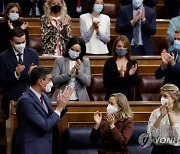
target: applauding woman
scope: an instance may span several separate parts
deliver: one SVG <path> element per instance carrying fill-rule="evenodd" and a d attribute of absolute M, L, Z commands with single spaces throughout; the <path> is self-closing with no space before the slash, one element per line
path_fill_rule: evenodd
<path fill-rule="evenodd" d="M 178 88 L 178 87 L 173 84 L 166 84 L 160 88 L 161 98 L 161 104 L 160 108 L 154 110 L 151 115 L 149 119 L 148 128 L 147 132 L 151 134 L 152 140 L 154 144 L 152 152 L 152 154 L 160 154 L 164 153 L 169 154 L 179 154 L 180 152 L 180 92 Z"/>
<path fill-rule="evenodd" d="M 82 56 L 84 56 L 86 52 L 86 47 L 84 42 L 81 38 L 77 37 L 72 37 L 67 44 L 66 49 L 66 51 L 63 57 L 58 57 L 55 62 L 52 73 L 52 79 L 54 84 L 57 84 L 57 88 L 53 95 L 52 100 L 53 101 L 55 101 L 60 90 L 64 90 L 64 88 L 69 84 L 72 88 L 73 92 L 70 98 L 71 101 L 76 101 L 78 100 L 83 101 L 87 101 L 90 99 L 89 98 L 86 87 L 90 85 L 91 81 L 90 64 L 89 59 Z"/>
<path fill-rule="evenodd" d="M 43 53 L 52 55 L 61 56 L 65 50 L 66 46 L 67 43 L 71 36 L 71 32 L 70 23 L 71 19 L 67 13 L 67 8 L 65 3 L 64 0 L 47 0 L 44 5 L 44 10 L 45 14 L 41 19 L 41 35 L 43 43 Z"/>
<path fill-rule="evenodd" d="M 132 89 L 132 87 L 136 85 L 138 82 L 138 70 L 137 72 L 138 67 L 137 62 L 134 60 L 130 60 L 130 54 L 131 52 L 130 43 L 127 37 L 123 35 L 119 36 L 118 36 L 114 42 L 112 49 L 112 51 L 113 57 L 109 59 L 106 60 L 103 73 L 103 81 L 104 85 L 107 89 L 106 97 L 105 100 L 108 100 L 111 94 L 114 93 L 123 93 L 128 99 L 129 100 L 133 100 Z"/>
<path fill-rule="evenodd" d="M 132 119 L 133 118 L 133 114 L 129 105 L 129 103 L 125 95 L 121 93 L 116 93 L 118 94 L 112 94 L 109 100 L 109 104 L 107 107 L 107 115 L 104 117 L 102 117 L 102 113 L 98 112 L 94 113 L 94 116 L 95 124 L 90 136 L 90 140 L 95 143 L 96 142 L 100 139 L 101 139 L 103 146 L 102 148 L 98 150 L 98 154 L 129 154 L 129 152 L 127 146 L 129 140 L 131 136 L 133 131 L 134 123 Z"/>
<path fill-rule="evenodd" d="M 10 39 L 11 37 L 11 30 L 15 27 L 19 27 L 23 29 L 25 33 L 26 37 L 26 44 L 28 44 L 29 37 L 28 34 L 28 22 L 24 22 L 20 20 L 21 10 L 20 6 L 16 3 L 9 3 L 6 7 L 4 13 L 4 15 L 1 22 L 0 23 L 0 53 L 9 48 L 10 47 L 11 47 Z"/>

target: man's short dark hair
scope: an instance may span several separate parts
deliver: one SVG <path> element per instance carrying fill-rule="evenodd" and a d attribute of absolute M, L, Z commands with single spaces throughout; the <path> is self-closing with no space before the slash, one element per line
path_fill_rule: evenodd
<path fill-rule="evenodd" d="M 25 35 L 25 33 L 23 29 L 19 27 L 14 27 L 11 31 L 11 39 L 12 41 L 13 37 L 19 37 L 19 38 Z"/>
<path fill-rule="evenodd" d="M 41 79 L 45 79 L 47 75 L 51 73 L 51 71 L 47 68 L 41 66 L 37 66 L 39 67 L 36 67 L 31 71 L 30 76 L 30 85 L 32 86 L 36 85 L 38 80 Z"/>

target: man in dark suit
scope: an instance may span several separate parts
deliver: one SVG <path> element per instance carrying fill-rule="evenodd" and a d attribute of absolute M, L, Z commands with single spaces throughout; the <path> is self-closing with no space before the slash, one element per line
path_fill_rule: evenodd
<path fill-rule="evenodd" d="M 164 49 L 161 54 L 161 57 L 162 61 L 160 67 L 156 70 L 155 75 L 156 79 L 160 79 L 164 77 L 164 84 L 169 83 L 175 84 L 179 89 L 180 87 L 180 30 L 178 31 L 176 31 L 174 37 L 174 45 L 173 43 L 174 50 L 172 51 L 168 51 L 168 52 Z"/>
<path fill-rule="evenodd" d="M 43 67 L 36 67 L 31 71 L 30 76 L 30 86 L 26 92 L 20 97 L 17 103 L 17 108 L 16 112 L 17 114 L 18 126 L 16 142 L 16 146 L 15 150 L 17 154 L 52 154 L 52 141 L 53 143 L 52 134 L 52 130 L 55 125 L 59 122 L 61 118 L 66 112 L 66 108 L 65 108 L 72 93 L 72 89 L 68 85 L 65 89 L 64 92 L 60 91 L 59 95 L 57 97 L 57 108 L 53 111 L 50 101 L 48 97 L 44 92 L 50 92 L 53 85 L 52 82 L 52 75 L 49 70 Z"/>
<path fill-rule="evenodd" d="M 29 84 L 29 74 L 34 67 L 39 64 L 39 60 L 37 52 L 35 50 L 25 47 L 26 43 L 25 40 L 26 40 L 24 31 L 21 28 L 17 27 L 18 28 L 14 28 L 11 32 L 11 39 L 10 41 L 12 46 L 0 54 L 0 84 L 3 88 L 2 109 L 3 109 L 6 116 L 6 120 L 9 116 L 9 104 L 10 100 L 18 101 L 16 100 L 26 91 Z"/>
<path fill-rule="evenodd" d="M 23 17 L 27 17 L 31 16 L 33 17 L 42 16 L 44 13 L 43 6 L 46 0 L 19 0 L 18 3 L 21 8 L 22 11 L 21 16 Z"/>
<path fill-rule="evenodd" d="M 151 55 L 153 54 L 153 50 L 152 45 L 151 35 L 154 35 L 156 32 L 156 14 L 154 10 L 154 9 L 151 8 L 142 4 L 142 1 L 140 4 L 137 0 L 133 0 L 132 4 L 123 6 L 119 9 L 117 18 L 116 27 L 116 32 L 126 36 L 128 37 L 131 43 L 131 51 L 132 55 Z"/>

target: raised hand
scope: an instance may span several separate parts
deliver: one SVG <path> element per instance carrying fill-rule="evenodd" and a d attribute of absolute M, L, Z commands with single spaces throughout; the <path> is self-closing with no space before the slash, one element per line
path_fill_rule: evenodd
<path fill-rule="evenodd" d="M 16 68 L 16 72 L 17 76 L 20 76 L 23 71 L 24 71 L 25 67 L 25 65 L 18 64 L 18 66 Z"/>
<path fill-rule="evenodd" d="M 30 74 L 32 70 L 36 67 L 38 66 L 33 64 L 35 63 L 32 63 L 29 68 L 29 72 Z"/>
<path fill-rule="evenodd" d="M 100 125 L 102 118 L 102 113 L 101 113 L 98 111 L 97 110 L 94 114 L 94 119 L 97 125 L 98 123 Z"/>
<path fill-rule="evenodd" d="M 81 63 L 82 63 L 80 59 L 79 58 L 76 62 L 74 67 L 76 68 L 76 72 L 79 72 L 80 71 Z"/>
<path fill-rule="evenodd" d="M 27 22 L 23 22 L 23 25 L 22 23 L 21 27 L 24 31 L 27 27 L 28 29 L 29 23 Z"/>
<path fill-rule="evenodd" d="M 12 30 L 14 28 L 11 21 L 9 19 L 8 21 L 8 27 Z"/>
<path fill-rule="evenodd" d="M 65 108 L 67 104 L 72 93 L 72 88 L 70 86 L 66 86 L 65 90 L 64 91 L 63 93 L 61 89 L 57 97 L 57 108 L 56 109 L 60 112 Z"/>
<path fill-rule="evenodd" d="M 161 57 L 162 63 L 161 65 L 165 67 L 168 65 L 167 51 L 168 50 L 163 49 L 161 53 Z"/>
<path fill-rule="evenodd" d="M 107 114 L 107 118 L 106 118 L 108 122 L 111 129 L 115 127 L 114 123 L 115 125 L 115 115 L 111 114 Z"/>
<path fill-rule="evenodd" d="M 165 104 L 160 106 L 160 110 L 161 112 L 160 116 L 163 118 L 167 113 L 167 111 L 166 107 L 167 103 Z"/>
<path fill-rule="evenodd" d="M 137 69 L 137 64 L 133 65 L 132 65 L 131 69 L 129 71 L 129 75 L 131 75 L 135 74 L 135 73 Z"/>

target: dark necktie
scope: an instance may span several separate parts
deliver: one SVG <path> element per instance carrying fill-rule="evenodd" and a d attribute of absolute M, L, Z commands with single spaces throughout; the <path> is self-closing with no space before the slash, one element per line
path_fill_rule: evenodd
<path fill-rule="evenodd" d="M 133 35 L 134 45 L 138 45 L 139 43 L 139 30 L 140 24 L 140 20 L 138 20 L 133 28 Z"/>
<path fill-rule="evenodd" d="M 17 54 L 19 59 L 18 63 L 21 64 L 22 64 L 22 56 L 21 58 L 22 54 L 23 53 L 19 53 Z"/>

